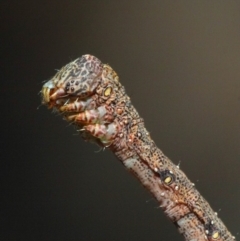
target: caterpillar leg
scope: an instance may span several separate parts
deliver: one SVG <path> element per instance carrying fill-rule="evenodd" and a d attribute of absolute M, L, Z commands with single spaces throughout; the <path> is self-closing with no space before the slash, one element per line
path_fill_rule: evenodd
<path fill-rule="evenodd" d="M 96 104 L 94 100 L 92 99 L 88 99 L 85 101 L 80 101 L 77 99 L 70 103 L 66 102 L 67 103 L 61 106 L 60 106 L 59 110 L 63 112 L 81 112 L 88 109 L 94 109 L 96 108 Z"/>
<path fill-rule="evenodd" d="M 95 124 L 100 123 L 98 124 L 111 123 L 113 120 L 112 110 L 110 107 L 102 106 L 101 106 L 96 109 L 88 110 L 82 112 L 78 114 L 75 114 L 66 116 L 66 118 L 70 121 L 74 121 L 78 123 L 85 124 Z"/>
<path fill-rule="evenodd" d="M 108 145 L 109 144 L 113 141 L 115 136 L 117 135 L 118 131 L 117 125 L 114 123 L 112 123 L 108 125 L 97 124 L 95 125 L 88 125 L 83 128 L 90 133 L 93 136 L 97 138 L 101 141 L 101 143 Z"/>

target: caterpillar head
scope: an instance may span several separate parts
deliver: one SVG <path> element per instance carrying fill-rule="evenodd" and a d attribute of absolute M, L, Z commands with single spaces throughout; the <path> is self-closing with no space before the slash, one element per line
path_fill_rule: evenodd
<path fill-rule="evenodd" d="M 43 103 L 48 104 L 51 106 L 57 105 L 57 101 L 66 98 L 78 98 L 83 99 L 93 94 L 96 88 L 101 81 L 101 77 L 103 66 L 100 60 L 95 57 L 91 55 L 84 55 L 79 58 L 68 64 L 60 69 L 54 77 L 43 85 L 42 92 L 43 99 Z"/>

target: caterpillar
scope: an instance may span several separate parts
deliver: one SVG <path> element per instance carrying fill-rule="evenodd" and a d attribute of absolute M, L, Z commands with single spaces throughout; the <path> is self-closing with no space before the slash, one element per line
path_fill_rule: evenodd
<path fill-rule="evenodd" d="M 97 58 L 91 55 L 83 55 L 60 69 L 55 76 L 44 84 L 41 91 L 42 95 L 42 103 L 62 114 L 66 120 L 74 124 L 84 140 L 96 143 L 102 147 L 110 149 L 130 172 L 132 172 L 153 195 L 156 198 L 167 217 L 173 222 L 184 237 L 186 241 L 201 241 L 205 240 L 214 241 L 233 241 L 235 239 L 207 202 L 200 194 L 197 190 L 194 185 L 180 169 L 159 149 L 151 138 L 144 125 L 144 121 L 139 115 L 137 111 L 132 104 L 122 85 L 116 72 L 108 65 L 103 63 Z"/>

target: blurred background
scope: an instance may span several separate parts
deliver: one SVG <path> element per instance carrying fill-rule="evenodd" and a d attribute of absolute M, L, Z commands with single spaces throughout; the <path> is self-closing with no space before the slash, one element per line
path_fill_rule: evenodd
<path fill-rule="evenodd" d="M 117 72 L 133 103 L 145 121 L 147 127 L 156 143 L 175 164 L 181 163 L 181 168 L 196 185 L 198 189 L 216 211 L 232 233 L 239 241 L 240 223 L 240 179 L 239 175 L 240 159 L 240 1 L 139 1 L 135 0 L 107 1 L 30 1 L 21 1 L 1 1 L 0 7 L 1 53 L 1 119 L 2 127 L 0 171 L 1 184 L 0 209 L 0 239 L 6 241 L 75 241 L 84 240 L 91 241 L 112 240 L 116 241 L 183 240 L 174 226 L 165 216 L 155 201 L 134 177 L 129 174 L 109 150 L 99 152 L 99 147 L 84 142 L 67 123 L 43 106 L 39 95 L 43 82 L 51 78 L 65 64 L 84 54 L 93 54 L 105 63 L 109 63 Z"/>

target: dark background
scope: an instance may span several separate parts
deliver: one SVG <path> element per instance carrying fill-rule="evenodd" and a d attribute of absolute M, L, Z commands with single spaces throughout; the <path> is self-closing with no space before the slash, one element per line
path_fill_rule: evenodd
<path fill-rule="evenodd" d="M 59 68 L 83 54 L 92 54 L 109 64 L 116 70 L 135 106 L 145 120 L 146 125 L 156 143 L 176 164 L 181 160 L 181 167 L 219 215 L 239 241 L 240 223 L 240 157 L 240 1 L 141 1 L 137 0 L 105 1 L 25 1 L 1 1 L 0 7 L 1 49 L 1 80 L 0 84 L 2 136 L 0 169 L 1 185 L 0 208 L 0 241 L 69 241 L 134 240 L 139 241 L 156 240 L 183 240 L 174 226 L 165 216 L 148 192 L 144 190 L 138 181 L 130 175 L 109 151 L 97 152 L 99 148 L 83 141 L 76 134 L 73 128 L 42 106 L 37 109 L 41 102 L 39 95 L 43 82 L 53 76 Z"/>

